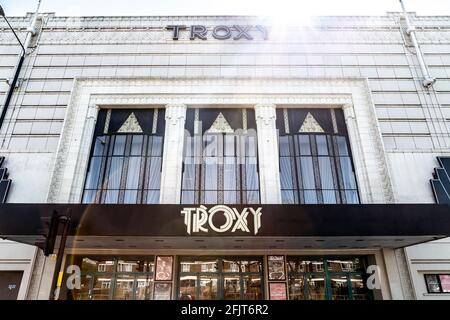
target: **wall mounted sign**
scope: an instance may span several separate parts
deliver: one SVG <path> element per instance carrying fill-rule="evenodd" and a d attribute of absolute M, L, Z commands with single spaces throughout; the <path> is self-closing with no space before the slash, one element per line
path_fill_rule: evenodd
<path fill-rule="evenodd" d="M 285 269 L 285 263 L 284 256 L 269 256 L 267 257 L 268 269 L 268 276 L 270 281 L 275 280 L 283 281 L 286 280 Z"/>
<path fill-rule="evenodd" d="M 171 256 L 157 256 L 156 261 L 156 268 L 155 281 L 171 281 L 172 279 L 173 261 L 173 257 Z"/>
<path fill-rule="evenodd" d="M 436 157 L 441 167 L 439 168 L 435 168 L 433 175 L 434 179 L 431 179 L 430 181 L 437 204 L 450 204 L 450 157 Z"/>
<path fill-rule="evenodd" d="M 285 282 L 271 282 L 273 283 L 269 283 L 269 292 L 270 300 L 287 300 L 287 286 Z"/>
<path fill-rule="evenodd" d="M 202 205 L 198 207 L 186 207 L 181 210 L 181 213 L 184 217 L 184 223 L 186 226 L 186 232 L 190 235 L 193 233 L 207 233 L 212 230 L 218 233 L 230 232 L 233 233 L 239 230 L 243 232 L 257 234 L 261 224 L 262 208 L 245 207 L 241 209 L 233 208 L 223 205 L 216 205 L 209 209 Z M 252 219 L 253 225 L 253 231 L 249 227 L 249 219 Z"/>
<path fill-rule="evenodd" d="M 203 40 L 207 40 L 210 35 L 215 39 L 220 40 L 225 40 L 229 39 L 238 40 L 243 39 L 248 40 L 252 40 L 256 39 L 261 40 L 268 40 L 268 31 L 266 27 L 262 25 L 231 25 L 233 26 L 222 25 L 214 26 L 210 32 L 208 32 L 208 27 L 201 25 L 193 25 L 189 26 L 183 25 L 169 25 L 165 28 L 172 31 L 172 40 L 179 40 L 180 32 L 187 30 L 189 33 L 189 39 L 192 40 L 198 39 Z"/>

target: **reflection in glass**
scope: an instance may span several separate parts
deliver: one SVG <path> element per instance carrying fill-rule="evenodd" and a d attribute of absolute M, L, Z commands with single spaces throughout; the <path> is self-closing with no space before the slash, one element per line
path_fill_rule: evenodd
<path fill-rule="evenodd" d="M 314 204 L 359 203 L 355 174 L 347 145 L 347 140 L 346 136 L 330 135 L 302 134 L 279 136 L 279 161 L 282 202 L 286 204 L 302 203 L 307 204 Z"/>
<path fill-rule="evenodd" d="M 115 287 L 114 300 L 132 300 L 133 298 L 133 294 L 134 276 L 128 275 L 118 275 L 116 279 Z"/>
<path fill-rule="evenodd" d="M 300 256 L 299 258 L 295 257 L 288 257 L 288 268 L 289 272 L 323 272 L 324 270 L 324 265 L 323 260 L 303 260 Z"/>
<path fill-rule="evenodd" d="M 299 276 L 295 276 L 289 277 L 289 299 L 292 300 L 304 300 L 306 299 L 305 290 L 305 285 L 304 276 L 300 275 Z"/>
<path fill-rule="evenodd" d="M 182 276 L 180 277 L 179 294 L 179 299 L 182 300 L 195 300 L 196 298 L 197 282 L 197 277 L 195 276 Z"/>
<path fill-rule="evenodd" d="M 90 292 L 90 284 L 92 277 L 89 275 L 82 275 L 81 278 L 81 282 L 80 289 L 76 289 L 76 287 L 73 291 L 73 299 L 76 300 L 86 300 L 90 299 L 89 290 Z"/>
<path fill-rule="evenodd" d="M 223 285 L 224 291 L 224 299 L 227 300 L 239 300 L 240 298 L 240 277 L 238 276 L 228 276 L 224 277 Z"/>
<path fill-rule="evenodd" d="M 170 300 L 171 298 L 171 284 L 169 283 L 155 283 L 154 286 L 154 300 Z"/>
<path fill-rule="evenodd" d="M 350 258 L 346 259 L 328 259 L 327 262 L 327 267 L 329 271 L 338 272 L 348 272 L 363 271 L 364 269 L 359 258 Z"/>
<path fill-rule="evenodd" d="M 108 300 L 110 295 L 111 283 L 111 276 L 105 275 L 94 276 L 94 280 L 92 292 L 92 300 Z"/>
<path fill-rule="evenodd" d="M 91 158 L 85 184 L 85 188 L 83 196 L 83 202 L 86 203 L 98 202 L 103 203 L 159 203 L 159 193 L 161 176 L 162 156 L 162 137 L 153 135 L 131 134 L 118 134 L 112 135 L 97 136 L 93 154 Z"/>
<path fill-rule="evenodd" d="M 195 131 L 197 136 L 185 138 L 184 164 L 182 178 L 182 187 L 181 202 L 187 204 L 201 203 L 206 204 L 212 204 L 223 203 L 227 204 L 246 203 L 252 204 L 260 202 L 259 189 L 259 180 L 257 156 L 257 139 L 255 130 L 243 130 L 239 129 L 223 132 L 218 128 L 206 131 Z M 236 117 L 242 117 L 242 113 L 236 108 Z M 202 122 L 201 115 L 200 111 L 200 122 Z"/>
<path fill-rule="evenodd" d="M 440 285 L 439 283 L 438 276 L 436 275 L 425 275 L 426 285 L 427 283 L 427 288 L 429 293 L 440 293 L 441 291 Z"/>
<path fill-rule="evenodd" d="M 119 259 L 107 256 L 104 257 L 100 256 L 73 256 L 73 263 L 81 266 L 81 289 L 73 289 L 73 298 L 79 300 L 105 300 L 109 299 L 120 300 L 130 300 L 135 299 L 140 300 L 151 299 L 153 274 L 154 270 L 154 256 L 131 259 Z"/>
<path fill-rule="evenodd" d="M 94 272 L 113 272 L 114 270 L 115 261 L 111 260 L 100 260 L 95 258 L 85 257 L 84 259 L 83 257 L 81 268 L 83 272 L 93 271 Z"/>
<path fill-rule="evenodd" d="M 244 295 L 243 299 L 246 300 L 258 300 L 262 299 L 261 278 L 258 276 L 247 275 L 243 277 L 244 291 Z"/>
<path fill-rule="evenodd" d="M 152 293 L 153 285 L 153 281 L 151 277 L 144 275 L 138 275 L 136 279 L 136 291 L 135 289 L 136 294 L 135 299 L 138 300 L 146 300 L 150 299 L 153 295 Z"/>
<path fill-rule="evenodd" d="M 205 276 L 201 276 L 199 280 L 200 284 L 199 300 L 213 300 L 217 299 L 217 283 L 218 285 L 217 277 Z"/>
<path fill-rule="evenodd" d="M 309 275 L 306 280 L 306 289 L 308 294 L 307 297 L 308 300 L 325 300 L 326 298 L 325 280 L 324 275 Z"/>
<path fill-rule="evenodd" d="M 347 300 L 349 299 L 349 295 L 348 286 L 347 276 L 333 275 L 330 280 L 331 282 L 331 288 L 332 300 Z"/>
<path fill-rule="evenodd" d="M 364 284 L 364 281 L 361 275 L 352 275 L 350 279 L 352 287 L 352 292 L 353 300 L 367 300 L 368 298 L 368 291 Z"/>
<path fill-rule="evenodd" d="M 209 258 L 211 259 L 199 260 L 186 260 L 181 262 L 181 272 L 216 272 L 218 267 L 218 259 L 216 258 Z"/>

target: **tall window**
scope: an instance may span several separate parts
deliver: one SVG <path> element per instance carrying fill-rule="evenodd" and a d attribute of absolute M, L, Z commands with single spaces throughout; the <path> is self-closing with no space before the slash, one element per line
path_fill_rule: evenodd
<path fill-rule="evenodd" d="M 124 110 L 100 110 L 95 130 L 93 145 L 83 196 L 83 203 L 159 203 L 164 126 L 164 109 L 159 109 L 128 109 Z"/>
<path fill-rule="evenodd" d="M 343 114 L 341 110 L 329 109 L 277 109 L 277 128 L 279 132 L 279 144 L 280 172 L 282 199 L 283 203 L 294 204 L 314 204 L 359 203 L 359 199 L 346 128 Z"/>
<path fill-rule="evenodd" d="M 255 118 L 253 109 L 188 109 L 186 123 L 187 134 L 185 140 L 182 186 L 182 203 L 189 204 L 210 204 L 223 203 L 228 204 L 251 203 L 259 203 L 259 179 L 257 157 L 257 143 Z"/>

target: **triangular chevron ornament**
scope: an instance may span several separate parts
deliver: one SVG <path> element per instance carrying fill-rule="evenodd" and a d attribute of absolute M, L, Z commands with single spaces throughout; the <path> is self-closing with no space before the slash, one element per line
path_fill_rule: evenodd
<path fill-rule="evenodd" d="M 226 119 L 221 112 L 219 114 L 211 126 L 207 131 L 209 133 L 233 133 L 234 131 L 231 127 Z"/>
<path fill-rule="evenodd" d="M 134 116 L 134 112 L 132 112 L 125 122 L 122 125 L 118 131 L 120 133 L 142 133 L 143 131 L 135 115 Z"/>
<path fill-rule="evenodd" d="M 319 133 L 323 133 L 324 131 L 323 129 L 311 114 L 309 111 L 302 125 L 299 130 L 299 133 L 309 133 L 314 132 Z"/>

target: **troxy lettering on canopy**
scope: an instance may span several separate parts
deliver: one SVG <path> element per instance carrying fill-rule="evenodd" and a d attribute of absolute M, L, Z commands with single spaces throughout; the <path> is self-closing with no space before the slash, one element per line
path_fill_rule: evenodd
<path fill-rule="evenodd" d="M 184 215 L 184 222 L 187 228 L 187 232 L 190 236 L 191 233 L 198 233 L 202 232 L 207 233 L 212 230 L 218 233 L 230 232 L 233 233 L 239 230 L 247 233 L 251 233 L 248 222 L 250 212 L 253 217 L 253 234 L 256 235 L 261 226 L 261 222 L 262 208 L 244 207 L 241 211 L 235 208 L 231 208 L 225 205 L 218 205 L 214 206 L 208 210 L 208 208 L 202 205 L 198 207 L 186 207 L 181 210 L 181 214 Z M 225 219 L 225 223 L 220 226 L 216 225 L 213 220 L 216 215 L 222 214 Z"/>

